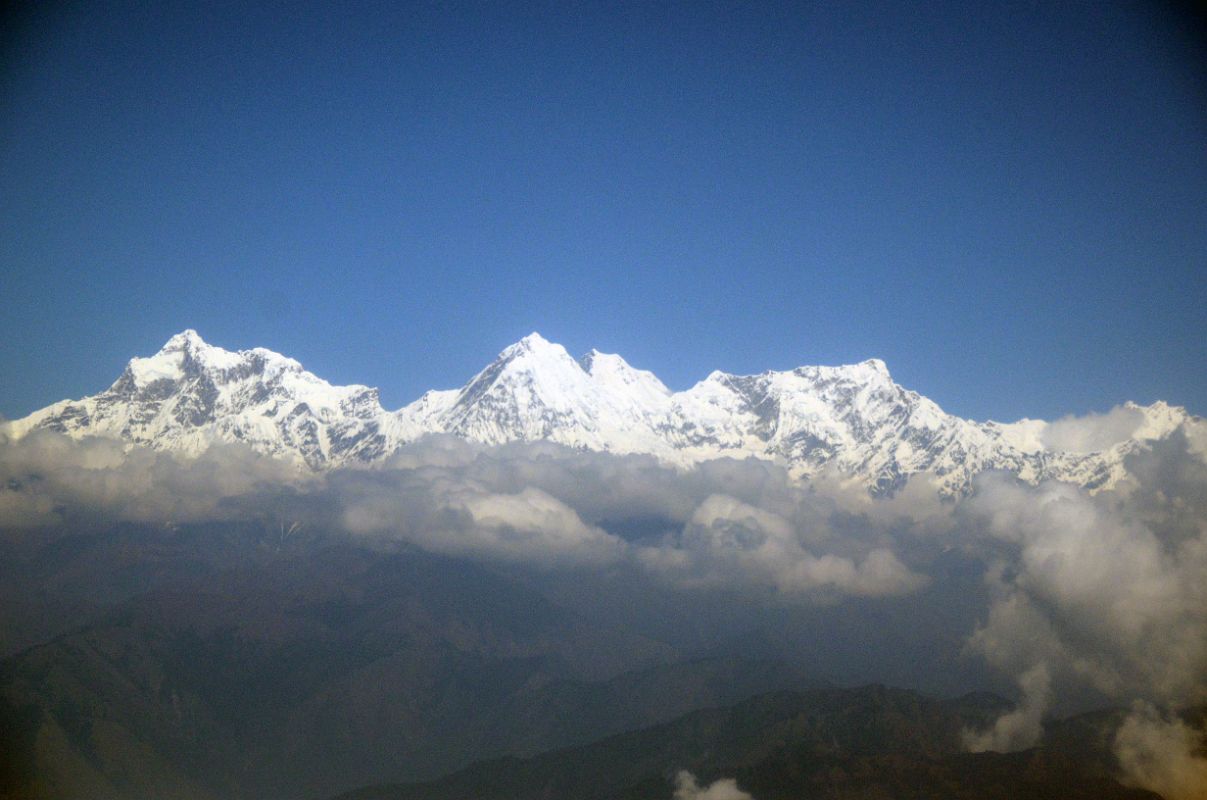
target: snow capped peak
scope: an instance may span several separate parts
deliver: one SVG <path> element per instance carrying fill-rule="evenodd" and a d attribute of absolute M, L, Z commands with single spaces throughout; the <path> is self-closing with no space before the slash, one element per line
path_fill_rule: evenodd
<path fill-rule="evenodd" d="M 574 360 L 562 346 L 533 333 L 505 349 L 496 360 L 480 372 L 451 399 L 445 394 L 427 396 L 400 412 L 420 426 L 491 444 L 513 441 L 548 440 L 576 447 L 605 451 L 655 453 L 670 457 L 671 448 L 654 430 L 667 414 L 670 393 L 652 373 L 633 369 L 619 357 L 593 352 L 587 360 Z"/>
<path fill-rule="evenodd" d="M 106 392 L 78 401 L 61 403 L 25 418 L 22 431 L 42 426 L 74 436 L 111 435 L 136 443 L 187 454 L 199 453 L 215 441 L 243 441 L 258 450 L 318 466 L 330 463 L 334 448 L 366 447 L 363 440 L 383 427 L 399 427 L 397 422 L 377 420 L 384 415 L 375 389 L 357 385 L 335 387 L 303 369 L 299 362 L 263 348 L 233 352 L 208 344 L 191 328 L 175 335 L 153 356 L 131 359 L 121 376 Z"/>
<path fill-rule="evenodd" d="M 525 344 L 531 346 L 547 346 L 553 344 L 548 340 L 543 337 L 538 331 L 532 331 L 532 332 L 521 338 L 517 344 Z"/>
<path fill-rule="evenodd" d="M 597 383 L 611 390 L 623 393 L 629 391 L 639 393 L 651 400 L 668 397 L 673 393 L 651 372 L 634 368 L 619 355 L 603 353 L 593 349 L 581 357 L 578 363 Z"/>
<path fill-rule="evenodd" d="M 304 374 L 301 364 L 295 360 L 264 348 L 233 352 L 208 344 L 194 329 L 186 329 L 170 338 L 154 356 L 131 359 L 125 372 L 113 388 L 142 389 L 162 381 L 176 382 L 206 374 L 221 383 L 246 373 L 262 373 L 270 376 L 285 373 Z"/>
<path fill-rule="evenodd" d="M 193 348 L 208 347 L 208 345 L 194 329 L 188 328 L 170 337 L 160 350 L 159 353 L 172 352 L 178 352 Z"/>
<path fill-rule="evenodd" d="M 876 357 L 858 363 L 833 366 L 803 366 L 787 371 L 768 370 L 756 375 L 739 375 L 716 370 L 709 373 L 699 384 L 719 384 L 730 387 L 756 380 L 772 381 L 777 380 L 785 380 L 787 376 L 793 375 L 810 381 L 822 383 L 832 382 L 867 383 L 879 386 L 894 385 L 889 371 L 884 361 Z"/>
<path fill-rule="evenodd" d="M 565 354 L 568 358 L 568 353 L 562 345 L 548 341 L 538 333 L 534 331 L 501 351 L 496 360 L 509 360 L 527 354 L 549 354 L 553 357 Z"/>
<path fill-rule="evenodd" d="M 573 383 L 587 378 L 580 366 L 562 345 L 550 342 L 534 332 L 501 351 L 494 361 L 475 376 L 461 391 L 463 397 L 475 396 L 501 380 L 506 381 L 509 376 L 524 375 L 523 382 L 535 384 L 552 382 Z"/>
<path fill-rule="evenodd" d="M 380 461 L 425 433 L 447 433 L 486 444 L 541 440 L 589 450 L 646 454 L 680 466 L 721 457 L 772 459 L 802 478 L 833 467 L 866 483 L 873 492 L 891 492 L 918 472 L 930 472 L 945 493 L 967 492 L 976 473 L 989 469 L 1008 470 L 1031 482 L 1053 478 L 1096 489 L 1114 485 L 1126 475 L 1126 455 L 1199 420 L 1161 401 L 1145 407 L 1130 403 L 1106 414 L 1055 421 L 1023 420 L 1009 425 L 974 422 L 949 415 L 931 400 L 894 383 L 884 362 L 878 358 L 841 366 L 809 366 L 744 376 L 715 371 L 686 391 L 672 393 L 653 373 L 632 367 L 620 356 L 593 349 L 576 361 L 563 347 L 533 332 L 510 346 L 459 390 L 432 391 L 395 413 L 383 410 L 376 390 L 361 385 L 333 386 L 303 369 L 299 362 L 263 348 L 233 352 L 208 344 L 192 328 L 174 335 L 154 356 L 132 359 L 120 378 L 105 392 L 79 401 L 62 401 L 6 426 L 13 437 L 44 427 L 72 436 L 109 435 L 134 443 L 187 454 L 199 453 L 215 441 L 242 442 L 259 451 L 320 467 Z"/>
<path fill-rule="evenodd" d="M 861 362 L 860 366 L 865 367 L 875 372 L 881 373 L 886 377 L 890 376 L 889 371 L 885 362 L 878 358 L 871 358 Z"/>
<path fill-rule="evenodd" d="M 518 426 L 527 432 L 549 429 L 551 419 L 579 408 L 589 413 L 590 402 L 587 398 L 592 392 L 590 377 L 561 345 L 549 342 L 534 332 L 503 350 L 496 359 L 462 388 L 441 421 L 446 428 L 471 438 L 479 438 L 489 442 L 529 438 L 529 433 L 518 437 L 512 426 Z M 507 417 L 507 424 L 499 426 L 499 415 Z"/>
<path fill-rule="evenodd" d="M 156 354 L 150 357 L 142 358 L 137 357 L 130 360 L 123 378 L 129 377 L 137 387 L 141 388 L 160 381 L 175 381 L 181 379 L 184 375 L 185 362 L 189 355 L 209 347 L 193 329 L 186 329 L 168 339 Z"/>
<path fill-rule="evenodd" d="M 880 386 L 894 385 L 886 364 L 882 360 L 874 358 L 857 363 L 834 366 L 805 366 L 796 368 L 792 373 L 810 380 L 824 382 L 836 381 L 854 383 L 863 383 Z"/>
<path fill-rule="evenodd" d="M 238 351 L 238 355 L 262 362 L 265 366 L 265 371 L 269 373 L 286 372 L 301 373 L 305 372 L 300 362 L 294 359 L 265 348 L 258 347 L 248 351 Z"/>

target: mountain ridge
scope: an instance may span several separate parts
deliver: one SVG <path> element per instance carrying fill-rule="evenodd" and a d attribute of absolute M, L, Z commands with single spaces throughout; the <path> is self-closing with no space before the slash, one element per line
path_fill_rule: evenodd
<path fill-rule="evenodd" d="M 109 389 L 82 399 L 60 401 L 0 428 L 14 439 L 43 428 L 73 436 L 101 435 L 194 456 L 215 442 L 243 442 L 260 453 L 291 459 L 311 469 L 381 463 L 400 448 L 429 434 L 449 434 L 491 446 L 516 441 L 550 441 L 574 448 L 619 454 L 643 454 L 680 468 L 720 457 L 769 459 L 784 465 L 797 479 L 832 472 L 866 486 L 873 494 L 893 493 L 918 473 L 930 473 L 939 492 L 950 495 L 968 491 L 977 473 L 1003 469 L 1030 483 L 1057 478 L 1094 490 L 1114 487 L 1126 476 L 1126 456 L 1198 419 L 1161 401 L 1145 407 L 1130 403 L 1120 407 L 1132 429 L 1125 438 L 1087 453 L 1058 449 L 1044 442 L 1052 423 L 1026 419 L 1011 423 L 976 422 L 945 413 L 935 402 L 894 382 L 885 362 L 875 358 L 843 366 L 805 366 L 744 376 L 715 371 L 685 391 L 672 392 L 651 372 L 632 367 L 621 356 L 592 350 L 578 359 L 535 331 L 507 348 L 459 389 L 433 390 L 395 412 L 383 408 L 376 388 L 358 384 L 335 386 L 304 369 L 298 361 L 264 348 L 230 351 L 206 343 L 194 329 L 175 334 L 154 356 L 133 358 Z"/>
<path fill-rule="evenodd" d="M 752 697 L 730 706 L 699 709 L 672 721 L 525 758 L 507 757 L 481 761 L 431 782 L 370 785 L 338 796 L 334 800 L 532 800 L 556 797 L 568 800 L 628 800 L 673 797 L 853 800 L 857 798 L 1059 798 L 1157 800 L 1157 794 L 1121 785 L 1108 745 L 1122 715 L 1111 710 L 1052 722 L 1039 746 L 1014 753 L 966 753 L 960 745 L 960 731 L 969 725 L 983 725 L 1010 705 L 988 692 L 941 700 L 913 691 L 871 684 L 852 688 L 829 687 L 800 691 L 782 690 Z M 676 792 L 673 777 L 683 769 L 702 777 L 702 784 L 723 777 L 737 778 L 732 788 L 694 793 Z"/>

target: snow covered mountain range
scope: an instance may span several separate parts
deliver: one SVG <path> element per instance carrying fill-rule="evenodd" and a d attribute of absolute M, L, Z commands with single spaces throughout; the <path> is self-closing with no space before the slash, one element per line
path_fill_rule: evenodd
<path fill-rule="evenodd" d="M 678 466 L 721 457 L 772 459 L 800 478 L 831 468 L 865 483 L 873 493 L 892 492 L 914 473 L 932 472 L 944 494 L 966 491 L 974 475 L 988 469 L 1009 470 L 1030 483 L 1052 477 L 1095 489 L 1113 486 L 1125 475 L 1125 456 L 1199 419 L 1160 401 L 1149 406 L 1125 405 L 1123 413 L 1135 422 L 1131 434 L 1088 453 L 1056 449 L 1046 442 L 1051 423 L 1031 419 L 1008 424 L 969 421 L 946 413 L 932 401 L 894 383 L 884 363 L 875 359 L 848 366 L 810 367 L 745 376 L 715 372 L 684 392 L 671 392 L 653 373 L 631 367 L 620 356 L 592 351 L 579 359 L 535 333 L 510 346 L 459 390 L 430 391 L 397 412 L 382 408 L 376 389 L 358 385 L 334 386 L 303 369 L 299 362 L 263 348 L 231 352 L 208 344 L 190 329 L 171 338 L 155 356 L 132 359 L 118 380 L 102 393 L 76 401 L 62 401 L 3 426 L 16 439 L 36 429 L 51 429 L 76 437 L 103 435 L 188 455 L 199 453 L 215 441 L 243 442 L 262 453 L 293 459 L 314 469 L 381 462 L 405 444 L 431 433 L 446 433 L 487 444 L 544 440 L 587 450 L 649 455 Z"/>

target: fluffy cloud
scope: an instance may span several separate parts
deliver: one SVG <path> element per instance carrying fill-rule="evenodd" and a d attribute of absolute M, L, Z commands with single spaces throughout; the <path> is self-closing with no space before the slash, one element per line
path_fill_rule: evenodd
<path fill-rule="evenodd" d="M 1082 416 L 1066 416 L 1048 424 L 1043 430 L 1042 441 L 1047 447 L 1073 453 L 1089 453 L 1105 450 L 1131 437 L 1145 421 L 1144 413 L 1136 407 L 1116 406 L 1104 414 L 1092 413 Z"/>
<path fill-rule="evenodd" d="M 1207 529 L 1203 520 L 1185 519 L 1176 535 L 1171 527 L 1161 531 L 1146 523 L 1138 506 L 1111 495 L 1092 497 L 1070 486 L 1053 484 L 1032 489 L 997 480 L 983 483 L 971 507 L 986 517 L 992 535 L 1013 546 L 1012 558 L 990 575 L 997 595 L 987 623 L 972 636 L 972 648 L 1009 673 L 1021 675 L 1041 663 L 1068 677 L 1086 682 L 1108 697 L 1120 698 L 1135 693 L 1170 705 L 1203 702 L 1207 697 Z"/>
<path fill-rule="evenodd" d="M 893 553 L 891 542 L 836 535 L 830 523 L 835 514 L 845 514 L 833 500 L 805 490 L 782 469 L 766 462 L 719 460 L 685 472 L 664 466 L 647 457 L 585 453 L 547 444 L 481 448 L 437 442 L 408 448 L 388 468 L 331 474 L 346 529 L 359 534 L 397 537 L 440 552 L 546 564 L 597 564 L 627 562 L 682 585 L 775 591 L 783 595 L 882 596 L 914 591 L 926 580 L 911 570 Z M 608 525 L 631 520 L 653 520 L 657 536 L 627 543 L 607 531 Z M 422 454 L 433 446 L 437 457 L 429 460 Z"/>
<path fill-rule="evenodd" d="M 994 597 L 986 620 L 969 638 L 969 649 L 1017 681 L 1024 699 L 1020 707 L 986 731 L 965 733 L 971 749 L 1014 749 L 1035 743 L 1041 733 L 1040 720 L 1054 698 L 1064 691 L 1089 687 L 1111 701 L 1138 704 L 1117 736 L 1116 750 L 1129 781 L 1176 800 L 1203 796 L 1187 789 L 1207 773 L 1207 762 L 1193 745 L 1197 735 L 1154 709 L 1175 709 L 1207 702 L 1207 465 L 1188 436 L 1176 436 L 1132 457 L 1128 466 L 1133 480 L 1124 490 L 1091 496 L 1073 487 L 1054 483 L 1030 488 L 993 475 L 981 481 L 965 512 L 982 523 L 989 539 L 1000 547 L 987 577 Z"/>
<path fill-rule="evenodd" d="M 1207 800 L 1207 760 L 1202 754 L 1207 743 L 1203 734 L 1194 730 L 1179 719 L 1162 714 L 1149 704 L 1138 702 L 1118 732 L 1115 741 L 1115 752 L 1124 771 L 1131 783 L 1157 792 L 1169 800 Z"/>
<path fill-rule="evenodd" d="M 1021 702 L 1015 709 L 999 717 L 990 728 L 984 731 L 963 731 L 964 744 L 970 752 L 994 751 L 1007 752 L 1027 747 L 1035 743 L 1042 734 L 1043 716 L 1051 701 L 1051 679 L 1046 665 L 1040 663 L 1019 675 L 1019 685 L 1023 694 Z"/>
<path fill-rule="evenodd" d="M 429 466 L 411 469 L 349 471 L 328 475 L 329 505 L 340 510 L 338 526 L 351 534 L 379 544 L 406 542 L 437 553 L 543 567 L 604 564 L 620 558 L 625 550 L 623 542 L 599 528 L 585 523 L 573 509 L 541 490 L 529 487 L 514 493 L 498 492 L 478 481 L 467 480 L 461 469 Z"/>
<path fill-rule="evenodd" d="M 686 771 L 680 771 L 676 777 L 676 788 L 672 800 L 755 800 L 752 796 L 738 788 L 735 779 L 720 779 L 706 787 L 700 787 L 696 778 L 690 773 Z"/>
<path fill-rule="evenodd" d="M 1202 462 L 1207 463 L 1207 419 L 1195 418 L 1183 424 L 1181 431 L 1186 440 L 1188 452 Z"/>
<path fill-rule="evenodd" d="M 0 447 L 0 474 L 7 488 L 0 492 L 0 521 L 7 525 L 38 526 L 89 513 L 132 520 L 181 522 L 211 518 L 271 517 L 286 525 L 301 521 L 313 527 L 340 530 L 378 544 L 407 543 L 445 554 L 548 568 L 621 564 L 680 585 L 715 586 L 823 598 L 885 596 L 913 591 L 926 581 L 900 560 L 889 537 L 876 535 L 875 507 L 857 510 L 868 518 L 867 534 L 835 531 L 834 519 L 851 517 L 838 500 L 794 482 L 781 467 L 762 461 L 718 460 L 687 471 L 667 467 L 648 457 L 587 453 L 545 443 L 488 448 L 445 436 L 430 437 L 400 451 L 382 467 L 342 470 L 314 475 L 236 445 L 214 446 L 196 459 L 184 459 L 106 439 L 75 441 L 54 433 L 42 432 Z M 609 528 L 623 528 L 636 538 L 627 542 Z M 635 520 L 645 534 L 633 534 Z"/>
<path fill-rule="evenodd" d="M 172 522 L 257 517 L 261 511 L 248 500 L 259 493 L 303 490 L 320 485 L 320 481 L 285 461 L 264 457 L 240 445 L 215 445 L 196 458 L 186 459 L 140 447 L 126 448 L 119 442 L 105 438 L 87 438 L 79 441 L 41 430 L 14 442 L 0 443 L 0 524 L 11 526 L 34 526 L 54 524 L 79 516 L 96 516 L 151 522 Z"/>
<path fill-rule="evenodd" d="M 446 486 L 446 492 L 415 497 L 413 492 L 395 496 L 374 494 L 348 502 L 343 519 L 348 529 L 354 533 L 388 535 L 420 545 L 434 552 L 547 566 L 575 564 L 603 564 L 615 561 L 623 555 L 623 542 L 595 526 L 586 525 L 573 509 L 539 489 L 527 488 L 515 494 L 498 494 L 458 483 Z M 412 499 L 410 504 L 390 501 Z"/>
<path fill-rule="evenodd" d="M 816 555 L 804 547 L 804 538 L 787 519 L 729 496 L 713 494 L 703 501 L 679 534 L 657 547 L 644 548 L 639 557 L 650 569 L 665 573 L 687 586 L 767 586 L 787 595 L 827 592 L 859 596 L 879 596 L 909 593 L 925 583 L 925 578 L 911 571 L 887 548 L 873 547 L 858 560 L 830 553 Z"/>

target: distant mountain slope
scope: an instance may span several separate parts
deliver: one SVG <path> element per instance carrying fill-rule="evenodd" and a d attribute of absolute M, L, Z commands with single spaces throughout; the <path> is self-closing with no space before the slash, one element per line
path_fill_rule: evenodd
<path fill-rule="evenodd" d="M 1093 490 L 1115 485 L 1125 474 L 1124 458 L 1147 442 L 1169 436 L 1192 418 L 1181 408 L 1158 402 L 1150 406 L 1125 405 L 1135 428 L 1128 437 L 1091 452 L 1062 451 L 1044 444 L 1049 423 L 1030 419 L 1008 424 L 965 420 L 945 413 L 932 401 L 895 383 L 882 361 L 739 376 L 716 372 L 684 392 L 671 392 L 651 373 L 633 368 L 619 356 L 592 351 L 579 360 L 535 333 L 510 346 L 459 390 L 432 391 L 397 412 L 382 409 L 376 390 L 362 385 L 335 387 L 306 371 L 296 361 L 261 348 L 232 352 L 208 345 L 192 330 L 173 336 L 154 357 L 133 359 L 110 389 L 82 400 L 60 402 L 6 425 L 8 435 L 19 437 L 41 428 L 76 436 L 105 435 L 184 454 L 196 454 L 213 442 L 244 442 L 262 453 L 292 459 L 311 468 L 376 463 L 427 433 L 446 433 L 490 445 L 516 441 L 549 441 L 577 448 L 623 454 L 646 454 L 679 466 L 722 457 L 775 459 L 800 478 L 833 468 L 866 484 L 873 493 L 891 492 L 916 473 L 934 473 L 944 493 L 964 492 L 977 472 L 1005 469 L 1030 482 L 1055 477 Z"/>
<path fill-rule="evenodd" d="M 674 648 L 634 633 L 592 621 L 552 603 L 524 582 L 480 566 L 412 551 L 382 553 L 317 533 L 280 540 L 277 531 L 250 524 L 183 525 L 174 529 L 126 524 L 44 542 L 26 541 L 5 551 L 30 578 L 17 588 L 70 598 L 88 595 L 94 607 L 60 616 L 46 640 L 0 661 L 0 798 L 253 798 L 265 800 L 322 796 L 376 781 L 429 779 L 486 757 L 533 754 L 676 718 L 692 709 L 727 704 L 771 689 L 816 685 L 799 669 L 782 663 L 730 657 L 678 661 Z M 39 611 L 6 606 L 7 616 Z"/>
<path fill-rule="evenodd" d="M 1109 715 L 1059 724 L 1049 744 L 1029 751 L 1009 754 L 961 752 L 959 734 L 964 725 L 984 723 L 1002 710 L 1005 702 L 990 695 L 973 695 L 953 701 L 936 701 L 909 691 L 872 687 L 781 692 L 756 697 L 731 707 L 694 712 L 670 723 L 527 759 L 502 759 L 481 763 L 431 783 L 370 787 L 340 796 L 343 800 L 672 800 L 672 779 L 679 770 L 690 770 L 707 782 L 729 776 L 757 800 L 857 800 L 985 799 L 1150 800 L 1157 795 L 1124 787 L 1114 779 L 1110 755 L 1093 742 L 1110 738 L 1088 735 L 1119 721 Z M 1059 728 L 1076 727 L 1076 736 L 1059 735 Z"/>

